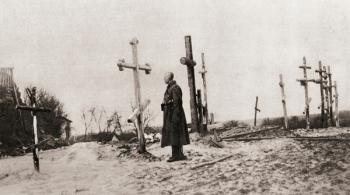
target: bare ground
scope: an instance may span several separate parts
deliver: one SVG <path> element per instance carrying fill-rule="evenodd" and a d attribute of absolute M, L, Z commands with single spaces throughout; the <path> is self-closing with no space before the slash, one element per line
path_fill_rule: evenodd
<path fill-rule="evenodd" d="M 40 152 L 41 174 L 34 173 L 31 153 L 25 156 L 5 159 L 0 160 L 0 194 L 98 194 L 222 194 L 350 194 L 350 143 L 338 141 L 301 141 L 288 138 L 277 138 L 273 139 L 248 142 L 222 142 L 226 147 L 222 149 L 209 146 L 205 140 L 194 142 L 190 145 L 185 147 L 184 150 L 189 159 L 185 161 L 170 163 L 165 162 L 170 153 L 170 148 L 160 148 L 159 143 L 148 146 L 148 150 L 154 156 L 137 154 L 134 150 L 110 145 L 100 145 L 96 143 L 79 143 L 66 148 Z M 346 137 L 350 134 L 350 129 L 334 129 L 309 130 L 296 130 L 293 134 L 304 136 L 331 136 Z M 212 165 L 191 169 L 196 165 L 218 159 L 232 154 L 232 157 Z"/>

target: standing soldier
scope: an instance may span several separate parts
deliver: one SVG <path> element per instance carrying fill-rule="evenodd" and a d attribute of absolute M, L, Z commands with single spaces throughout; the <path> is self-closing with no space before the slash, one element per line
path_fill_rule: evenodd
<path fill-rule="evenodd" d="M 182 146 L 190 143 L 186 120 L 184 110 L 182 104 L 182 92 L 180 87 L 176 83 L 174 79 L 174 75 L 171 71 L 165 74 L 164 79 L 165 83 L 168 85 L 166 90 L 164 96 L 163 102 L 161 106 L 163 113 L 163 123 L 162 134 L 161 147 L 172 146 L 172 156 L 166 162 L 171 162 L 176 161 L 183 160 L 187 159 L 183 152 Z"/>

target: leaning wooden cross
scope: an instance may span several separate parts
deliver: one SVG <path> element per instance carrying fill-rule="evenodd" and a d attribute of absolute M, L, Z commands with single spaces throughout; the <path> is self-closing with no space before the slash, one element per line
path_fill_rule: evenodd
<path fill-rule="evenodd" d="M 308 79 L 307 74 L 307 69 L 311 69 L 311 67 L 306 65 L 306 59 L 307 58 L 303 57 L 303 65 L 298 67 L 302 69 L 303 69 L 303 73 L 304 77 L 303 79 L 299 79 L 296 81 L 300 82 L 301 85 L 304 86 L 305 94 L 305 111 L 306 125 L 306 129 L 309 129 L 310 127 L 310 118 L 309 114 L 310 112 L 309 107 L 310 101 L 311 103 L 311 98 L 308 97 L 308 82 L 313 82 L 316 80 Z"/>
<path fill-rule="evenodd" d="M 197 108 L 196 95 L 195 76 L 194 71 L 194 67 L 196 63 L 193 59 L 192 47 L 191 36 L 185 36 L 186 57 L 182 57 L 180 60 L 180 63 L 187 66 L 188 81 L 190 92 L 190 98 L 191 118 L 191 128 L 192 132 L 199 132 L 199 124 Z"/>
<path fill-rule="evenodd" d="M 146 151 L 145 141 L 144 134 L 143 113 L 143 112 L 146 108 L 150 102 L 148 99 L 142 106 L 141 101 L 141 92 L 140 88 L 139 71 L 141 70 L 145 71 L 146 74 L 150 74 L 151 70 L 152 70 L 149 64 L 141 65 L 138 62 L 137 52 L 137 48 L 138 40 L 135 38 L 130 41 L 130 43 L 132 47 L 133 63 L 131 64 L 126 63 L 124 59 L 119 60 L 118 64 L 117 62 L 117 67 L 118 65 L 120 71 L 124 71 L 124 68 L 128 68 L 133 70 L 134 80 L 134 87 L 135 93 L 136 107 L 132 115 L 129 117 L 128 122 L 132 122 L 135 121 L 136 126 L 138 134 L 139 145 L 138 152 L 141 153 L 145 153 Z"/>
<path fill-rule="evenodd" d="M 256 128 L 257 122 L 257 112 L 261 112 L 261 111 L 258 107 L 258 96 L 256 96 L 255 108 L 254 111 L 255 109 L 254 120 L 254 125 Z"/>
<path fill-rule="evenodd" d="M 280 74 L 280 80 L 279 84 L 281 88 L 282 102 L 283 107 L 284 121 L 284 127 L 287 131 L 288 127 L 288 118 L 287 114 L 286 101 L 286 97 L 284 87 L 285 85 L 283 81 L 283 76 L 284 75 Z"/>
<path fill-rule="evenodd" d="M 38 144 L 38 139 L 37 120 L 37 116 L 36 118 L 37 112 L 49 112 L 52 110 L 45 108 L 41 107 L 37 107 L 36 96 L 36 88 L 34 87 L 33 86 L 32 90 L 26 89 L 26 91 L 30 100 L 32 106 L 22 106 L 18 105 L 17 104 L 16 109 L 22 110 L 31 111 L 33 116 L 33 120 L 34 138 L 33 157 L 34 166 L 35 170 L 39 172 L 40 171 L 39 164 Z"/>

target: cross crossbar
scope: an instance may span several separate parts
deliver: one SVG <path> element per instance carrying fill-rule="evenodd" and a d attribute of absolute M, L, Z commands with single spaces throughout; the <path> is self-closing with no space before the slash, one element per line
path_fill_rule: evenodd
<path fill-rule="evenodd" d="M 37 107 L 23 106 L 18 105 L 17 104 L 16 109 L 29 111 L 36 112 L 51 112 L 51 110 L 46 108 L 41 107 Z"/>
<path fill-rule="evenodd" d="M 123 72 L 124 68 L 134 69 L 135 71 L 136 67 L 134 65 L 126 63 L 124 59 L 120 59 L 117 64 L 118 67 L 121 72 L 122 70 Z M 151 66 L 147 63 L 144 65 L 139 65 L 139 70 L 144 70 L 146 74 L 150 74 L 151 70 L 152 70 Z"/>

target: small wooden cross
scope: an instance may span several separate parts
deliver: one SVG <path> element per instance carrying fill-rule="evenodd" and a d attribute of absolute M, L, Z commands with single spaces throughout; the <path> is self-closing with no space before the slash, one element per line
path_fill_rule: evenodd
<path fill-rule="evenodd" d="M 306 129 L 309 129 L 310 127 L 310 112 L 309 105 L 311 101 L 311 100 L 308 96 L 308 82 L 312 82 L 315 80 L 312 80 L 308 79 L 307 74 L 307 69 L 311 69 L 311 67 L 306 65 L 306 59 L 307 58 L 303 57 L 303 65 L 298 67 L 302 69 L 303 69 L 303 73 L 304 77 L 303 79 L 299 79 L 296 81 L 300 82 L 301 85 L 304 86 L 305 94 L 305 111 L 306 125 Z"/>
<path fill-rule="evenodd" d="M 134 87 L 136 104 L 136 108 L 134 111 L 133 115 L 130 116 L 128 120 L 130 122 L 134 121 L 136 118 L 136 126 L 138 134 L 139 145 L 138 152 L 141 153 L 145 153 L 146 151 L 145 141 L 144 134 L 143 113 L 143 112 L 146 108 L 150 102 L 146 100 L 146 103 L 142 105 L 141 102 L 141 93 L 139 76 L 139 72 L 140 70 L 145 71 L 146 74 L 150 74 L 151 70 L 152 70 L 149 64 L 141 65 L 138 62 L 137 48 L 138 40 L 135 38 L 130 41 L 130 44 L 132 47 L 133 63 L 131 64 L 126 63 L 124 59 L 120 59 L 117 65 L 120 71 L 124 71 L 124 68 L 128 68 L 133 70 L 134 80 Z"/>
<path fill-rule="evenodd" d="M 254 121 L 254 125 L 256 128 L 257 122 L 257 112 L 261 112 L 261 111 L 258 107 L 258 96 L 256 96 L 255 108 L 254 111 L 255 109 Z"/>
<path fill-rule="evenodd" d="M 41 107 L 37 107 L 36 96 L 36 87 L 33 87 L 32 90 L 31 90 L 27 88 L 26 91 L 32 105 L 31 107 L 29 106 L 23 106 L 17 105 L 16 108 L 17 109 L 21 110 L 30 111 L 32 112 L 33 120 L 34 138 L 33 157 L 34 167 L 37 172 L 39 172 L 40 171 L 39 164 L 38 143 L 37 123 L 37 116 L 36 118 L 37 112 L 51 112 L 51 110 L 46 108 Z"/>
<path fill-rule="evenodd" d="M 287 114 L 286 101 L 286 97 L 284 87 L 285 85 L 283 81 L 283 75 L 281 74 L 278 76 L 280 77 L 280 81 L 279 84 L 281 88 L 282 102 L 283 107 L 284 121 L 284 128 L 287 129 L 288 129 L 288 118 Z"/>
<path fill-rule="evenodd" d="M 182 57 L 180 60 L 180 63 L 187 66 L 188 81 L 190 92 L 190 98 L 191 118 L 191 128 L 192 132 L 199 132 L 199 124 L 197 108 L 196 95 L 195 76 L 194 71 L 194 67 L 196 63 L 193 59 L 192 47 L 191 36 L 185 36 L 186 57 Z"/>

